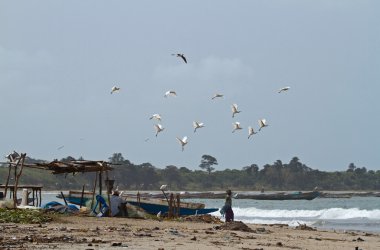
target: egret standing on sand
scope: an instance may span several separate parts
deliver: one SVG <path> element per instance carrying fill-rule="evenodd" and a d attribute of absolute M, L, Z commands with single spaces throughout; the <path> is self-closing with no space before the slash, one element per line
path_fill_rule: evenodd
<path fill-rule="evenodd" d="M 204 127 L 204 123 L 199 123 L 201 122 L 194 121 L 193 124 L 194 129 L 194 133 L 195 133 L 197 129 L 202 128 Z"/>
<path fill-rule="evenodd" d="M 173 90 L 168 90 L 170 91 L 166 91 L 164 97 L 167 98 L 169 96 L 177 96 L 176 92 Z"/>
<path fill-rule="evenodd" d="M 260 126 L 259 131 L 263 128 L 269 126 L 266 122 L 266 119 L 261 119 L 257 122 L 259 122 L 259 128 Z"/>
<path fill-rule="evenodd" d="M 185 58 L 184 54 L 176 53 L 178 54 L 173 54 L 171 55 L 176 56 L 182 58 L 182 60 L 186 63 L 187 63 L 187 59 Z"/>
<path fill-rule="evenodd" d="M 248 138 L 249 140 L 251 136 L 255 134 L 256 134 L 258 133 L 254 131 L 253 127 L 249 126 L 248 129 Z"/>
<path fill-rule="evenodd" d="M 184 146 L 188 143 L 187 138 L 188 140 L 187 136 L 185 136 L 181 139 L 177 137 L 175 138 L 178 140 L 182 147 L 182 151 L 184 151 Z"/>
<path fill-rule="evenodd" d="M 284 92 L 289 90 L 291 88 L 287 86 L 288 87 L 284 87 L 278 90 L 278 93 Z"/>
<path fill-rule="evenodd" d="M 232 104 L 231 108 L 232 112 L 232 117 L 234 117 L 234 115 L 241 112 L 241 111 L 238 110 L 238 108 L 237 104 Z"/>
<path fill-rule="evenodd" d="M 241 127 L 239 122 L 235 122 L 234 124 L 233 122 L 233 128 L 234 128 L 232 132 L 233 134 L 236 130 L 240 130 L 243 128 Z"/>
<path fill-rule="evenodd" d="M 155 124 L 154 127 L 155 125 L 156 133 L 156 138 L 158 134 L 158 133 L 162 132 L 164 129 L 164 127 L 160 124 Z"/>
<path fill-rule="evenodd" d="M 119 87 L 115 86 L 113 86 L 111 90 L 111 94 L 115 93 L 113 92 L 117 92 L 121 89 Z"/>

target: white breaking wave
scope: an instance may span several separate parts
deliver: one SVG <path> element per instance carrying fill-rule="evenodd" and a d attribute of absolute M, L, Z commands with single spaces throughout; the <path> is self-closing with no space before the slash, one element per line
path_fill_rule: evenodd
<path fill-rule="evenodd" d="M 380 209 L 369 210 L 354 208 L 332 208 L 317 210 L 281 210 L 277 209 L 271 210 L 258 209 L 253 207 L 249 208 L 245 208 L 233 207 L 235 218 L 239 217 L 246 221 L 251 220 L 265 219 L 265 220 L 278 218 L 282 221 L 285 219 L 291 220 L 296 219 L 320 219 L 327 220 L 331 219 L 338 220 L 343 220 L 359 218 L 365 218 L 371 220 L 380 220 Z"/>

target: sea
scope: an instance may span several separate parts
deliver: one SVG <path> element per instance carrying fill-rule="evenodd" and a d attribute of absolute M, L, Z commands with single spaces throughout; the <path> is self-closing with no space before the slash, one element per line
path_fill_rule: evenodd
<path fill-rule="evenodd" d="M 339 231 L 355 231 L 380 233 L 380 197 L 354 197 L 348 198 L 316 198 L 312 200 L 285 200 L 281 201 L 269 200 L 235 199 L 232 200 L 235 220 L 241 221 L 245 223 L 260 224 L 285 224 L 291 227 L 295 227 L 302 224 L 320 229 L 334 230 Z M 224 204 L 224 199 L 188 199 L 185 201 L 204 203 L 206 208 L 221 208 Z M 63 201 L 55 196 L 60 192 L 54 192 L 42 191 L 42 205 L 52 201 L 62 202 Z M 211 214 L 224 220 L 219 211 Z"/>

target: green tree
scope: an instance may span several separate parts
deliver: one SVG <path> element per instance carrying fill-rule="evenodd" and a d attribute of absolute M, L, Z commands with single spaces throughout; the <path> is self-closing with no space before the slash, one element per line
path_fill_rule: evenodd
<path fill-rule="evenodd" d="M 216 165 L 218 165 L 217 159 L 212 156 L 208 155 L 203 155 L 202 157 L 201 164 L 199 166 L 200 168 L 206 170 L 210 175 L 215 168 L 211 166 Z"/>
<path fill-rule="evenodd" d="M 113 154 L 110 158 L 109 156 L 109 161 L 112 163 L 123 163 L 125 159 L 124 158 L 121 153 L 113 153 Z"/>

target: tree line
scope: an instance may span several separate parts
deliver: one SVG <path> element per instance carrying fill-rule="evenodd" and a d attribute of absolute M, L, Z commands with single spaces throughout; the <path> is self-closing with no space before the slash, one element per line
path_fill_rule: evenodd
<path fill-rule="evenodd" d="M 166 183 L 171 190 L 180 190 L 199 191 L 232 189 L 237 190 L 257 191 L 262 189 L 269 190 L 311 190 L 317 187 L 323 190 L 380 190 L 380 171 L 368 170 L 364 167 L 357 167 L 352 162 L 345 171 L 326 172 L 310 168 L 301 162 L 297 157 L 293 157 L 289 163 L 283 163 L 280 159 L 271 164 L 266 164 L 260 168 L 256 163 L 237 169 L 216 170 L 218 163 L 215 157 L 208 155 L 203 155 L 200 160 L 199 169 L 191 170 L 185 167 L 178 167 L 170 164 L 164 168 L 158 168 L 149 163 L 135 164 L 124 158 L 121 153 L 115 153 L 109 158 L 109 162 L 114 163 L 114 170 L 109 173 L 109 178 L 115 180 L 115 184 L 121 190 L 158 190 L 161 185 Z M 25 168 L 20 184 L 43 185 L 44 190 L 56 190 L 81 189 L 84 184 L 88 191 L 92 188 L 95 177 L 95 173 L 79 173 L 75 175 L 52 175 L 49 171 Z M 8 173 L 7 165 L 3 164 L 0 170 L 0 184 L 4 184 Z M 69 156 L 60 160 L 63 161 L 77 160 Z M 37 162 L 41 160 L 27 158 L 28 163 Z"/>

